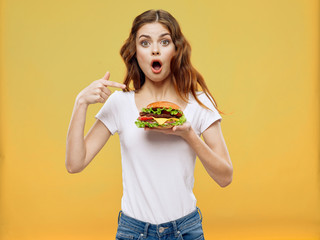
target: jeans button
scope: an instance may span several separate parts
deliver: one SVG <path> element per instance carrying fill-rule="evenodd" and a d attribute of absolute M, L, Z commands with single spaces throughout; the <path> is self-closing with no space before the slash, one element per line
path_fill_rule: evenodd
<path fill-rule="evenodd" d="M 162 227 L 161 228 L 160 226 L 159 231 L 161 234 L 164 230 L 164 228 Z"/>

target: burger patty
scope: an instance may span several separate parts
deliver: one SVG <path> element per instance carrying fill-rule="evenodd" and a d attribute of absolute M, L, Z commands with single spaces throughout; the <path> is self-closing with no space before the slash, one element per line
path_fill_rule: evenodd
<path fill-rule="evenodd" d="M 177 117 L 181 117 L 181 115 L 179 112 L 177 115 L 165 114 L 158 114 L 150 113 L 140 112 L 140 116 L 152 117 L 161 118 L 168 118 Z"/>

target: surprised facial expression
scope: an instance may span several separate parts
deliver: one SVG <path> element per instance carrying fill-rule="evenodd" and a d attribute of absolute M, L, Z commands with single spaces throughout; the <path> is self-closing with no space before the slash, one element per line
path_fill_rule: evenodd
<path fill-rule="evenodd" d="M 157 22 L 153 23 L 149 23 L 144 25 L 138 30 L 136 40 L 136 55 L 138 63 L 141 69 L 145 73 L 146 80 L 148 79 L 155 82 L 159 82 L 164 80 L 170 77 L 171 73 L 170 67 L 170 63 L 172 58 L 175 54 L 175 46 L 172 41 L 170 33 L 167 28 L 163 25 Z"/>

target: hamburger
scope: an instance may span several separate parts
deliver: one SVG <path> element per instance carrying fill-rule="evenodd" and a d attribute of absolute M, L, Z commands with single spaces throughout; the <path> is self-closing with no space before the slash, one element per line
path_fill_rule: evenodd
<path fill-rule="evenodd" d="M 140 128 L 148 127 L 151 128 L 171 128 L 177 125 L 181 125 L 186 122 L 186 118 L 179 106 L 171 102 L 165 101 L 158 101 L 149 104 L 146 108 L 142 108 L 138 118 L 134 123 Z"/>

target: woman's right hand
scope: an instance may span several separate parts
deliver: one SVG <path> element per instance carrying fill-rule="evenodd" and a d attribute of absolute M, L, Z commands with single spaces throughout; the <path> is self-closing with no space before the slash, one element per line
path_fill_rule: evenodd
<path fill-rule="evenodd" d="M 89 104 L 100 103 L 104 103 L 112 93 L 108 87 L 115 87 L 123 89 L 127 88 L 126 87 L 126 85 L 120 83 L 109 81 L 110 74 L 108 71 L 103 78 L 98 80 L 93 81 L 90 85 L 81 91 L 78 95 L 76 99 L 79 103 L 89 105 Z"/>

